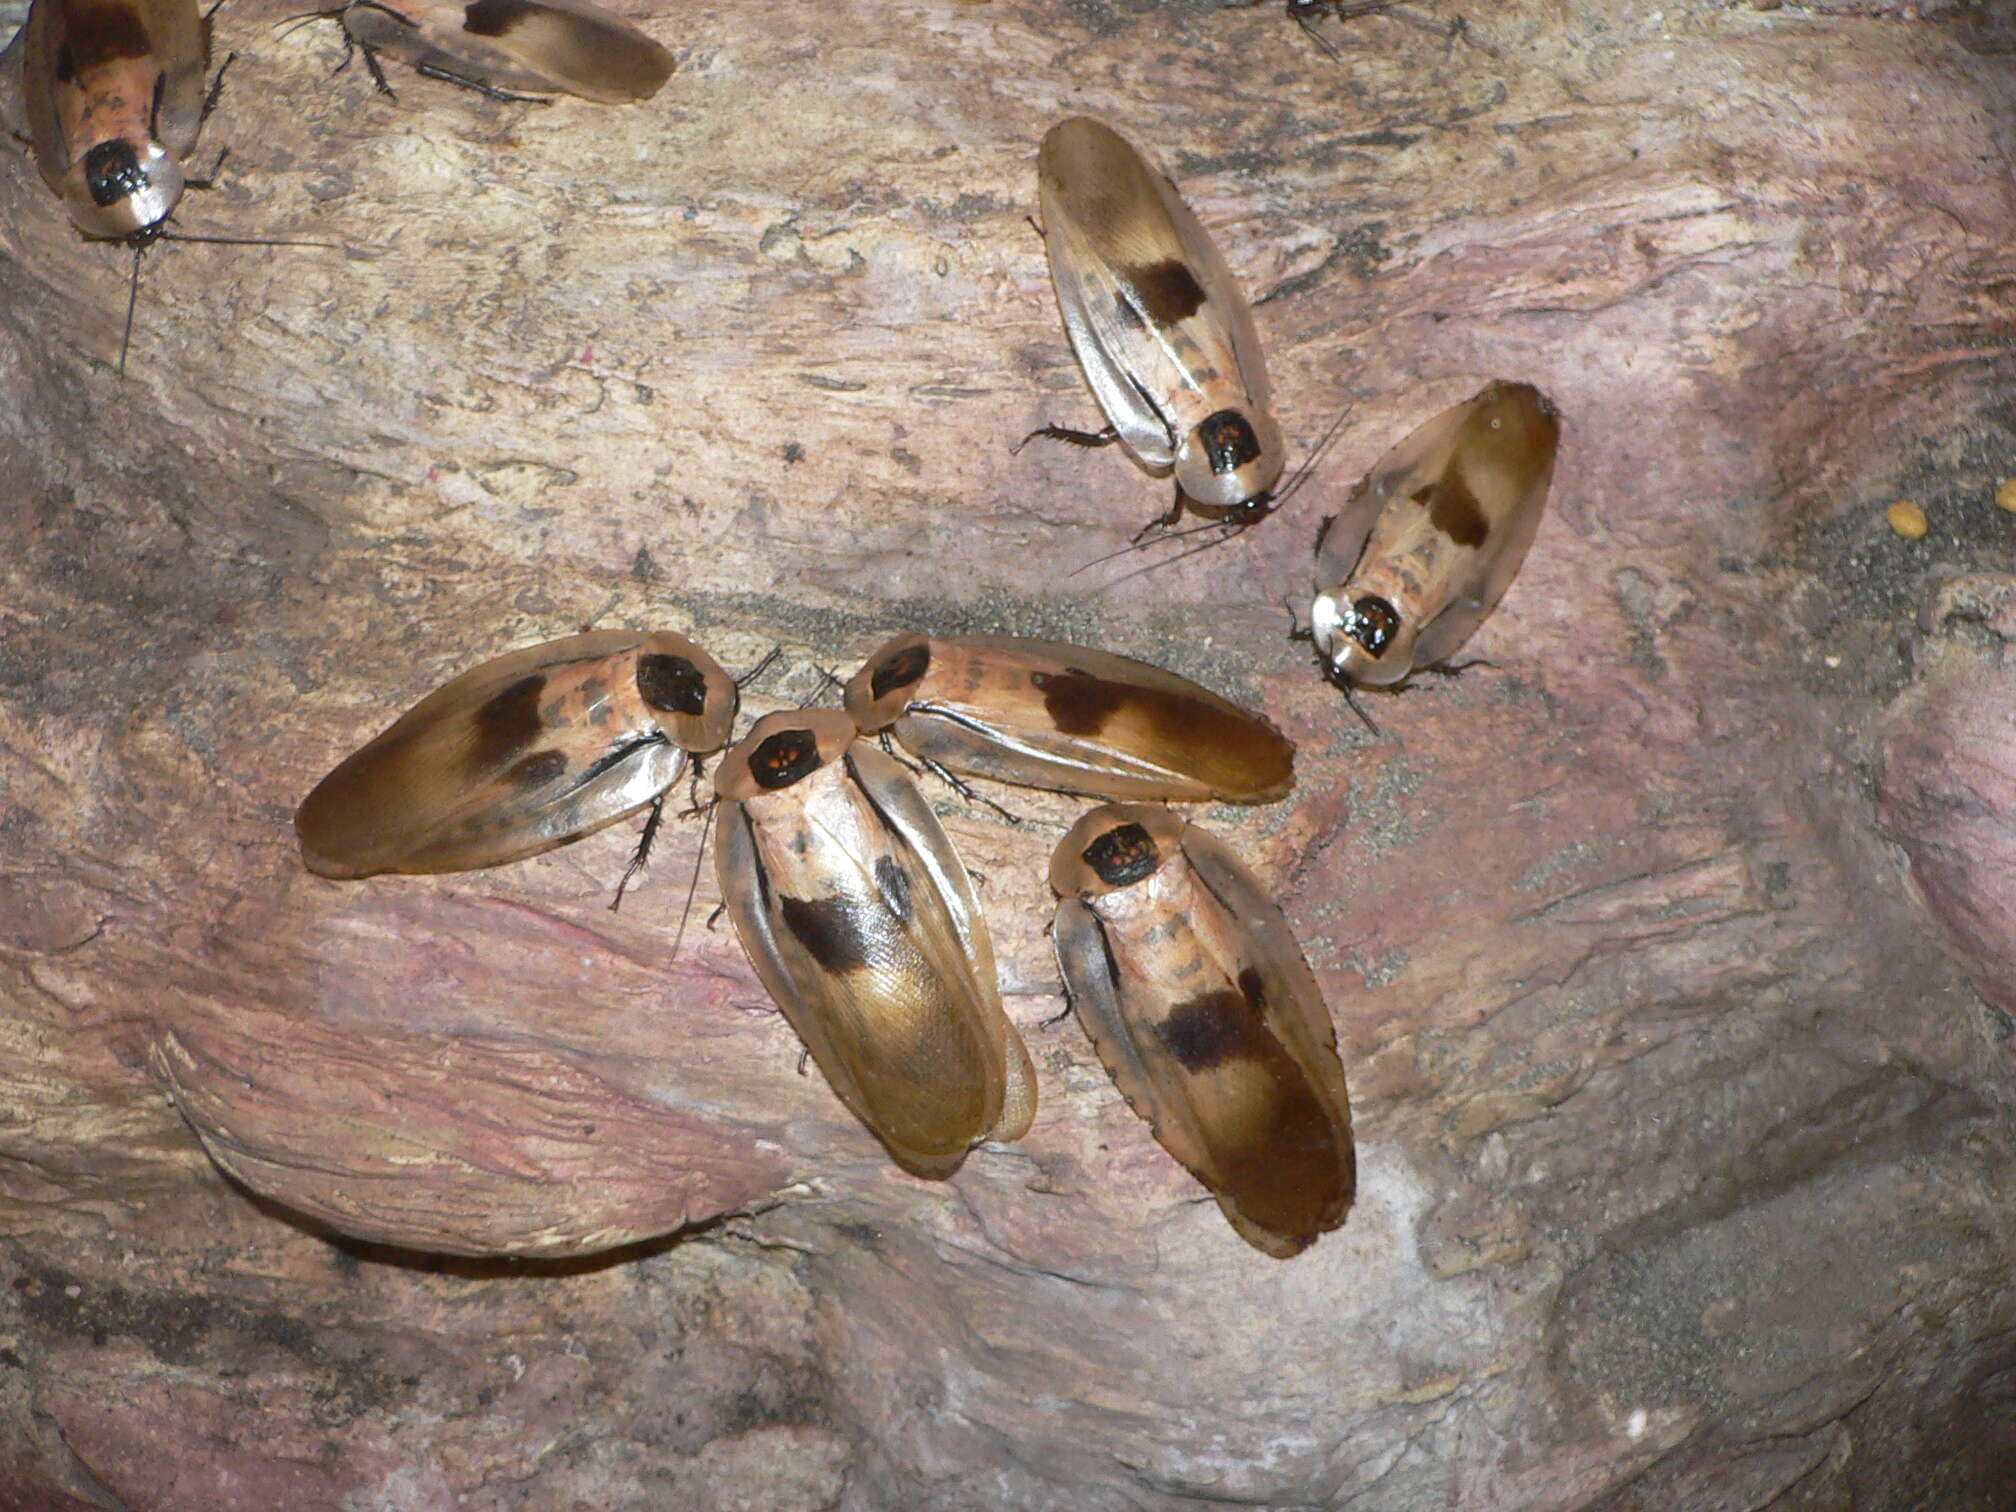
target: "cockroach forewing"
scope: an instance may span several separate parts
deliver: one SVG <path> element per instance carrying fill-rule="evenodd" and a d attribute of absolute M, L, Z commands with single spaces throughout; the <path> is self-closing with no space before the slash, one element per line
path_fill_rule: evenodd
<path fill-rule="evenodd" d="M 1117 799 L 1276 801 L 1292 788 L 1294 746 L 1269 723 L 1192 682 L 1151 664 L 1089 648 L 1011 637 L 975 637 L 928 641 L 932 661 L 910 711 L 893 726 L 907 748 L 954 771 L 1022 785 Z"/>
<path fill-rule="evenodd" d="M 626 21 L 583 0 L 388 0 L 388 4 L 356 3 L 344 12 L 343 25 L 358 42 L 465 79 L 501 89 L 535 92 L 563 91 L 603 103 L 629 103 L 653 96 L 673 70 L 675 61 L 667 50 Z"/>
<path fill-rule="evenodd" d="M 800 837 L 776 836 L 773 843 L 829 869 L 829 886 L 811 900 L 786 892 L 787 880 L 774 877 L 745 801 L 724 801 L 717 819 L 717 868 L 722 894 L 754 968 L 842 1100 L 905 1168 L 925 1178 L 950 1175 L 980 1139 L 1018 1137 L 1034 1112 L 1034 1083 L 1026 1052 L 999 1007 L 991 950 L 969 884 L 934 819 L 913 835 L 907 804 L 874 794 L 886 773 L 859 771 L 885 762 L 898 780 L 904 775 L 886 757 L 856 749 L 848 759 L 861 798 L 878 822 L 868 841 L 879 854 L 857 855 L 834 838 L 848 825 L 819 823 L 821 844 L 799 853 Z M 905 900 L 906 917 L 894 918 L 885 900 L 892 890 Z M 948 891 L 937 879 L 954 875 L 964 886 Z"/>
<path fill-rule="evenodd" d="M 597 830 L 636 811 L 672 786 L 686 767 L 687 752 L 664 740 L 639 740 L 626 752 L 610 743 L 625 736 L 589 720 L 549 727 L 539 710 L 557 698 L 578 694 L 598 661 L 642 644 L 643 633 L 600 630 L 528 647 L 482 665 L 442 686 L 330 773 L 303 803 L 295 819 L 308 867 L 319 874 L 344 880 L 390 871 L 423 873 L 475 869 L 530 857 Z"/>
<path fill-rule="evenodd" d="M 1215 384 L 1231 402 L 1266 408 L 1268 383 L 1251 312 L 1218 250 L 1166 177 L 1156 174 L 1126 141 L 1098 122 L 1076 117 L 1051 130 L 1039 155 L 1039 186 L 1051 272 L 1067 328 L 1085 375 L 1109 420 L 1144 464 L 1159 471 L 1174 465 L 1176 443 L 1205 416 L 1205 407 L 1188 419 L 1166 412 L 1154 397 Z M 1149 326 L 1180 331 L 1185 340 L 1173 344 L 1154 335 Z"/>

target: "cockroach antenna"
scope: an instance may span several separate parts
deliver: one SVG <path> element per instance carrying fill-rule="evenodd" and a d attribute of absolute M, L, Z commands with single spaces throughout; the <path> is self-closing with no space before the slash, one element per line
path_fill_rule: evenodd
<path fill-rule="evenodd" d="M 303 239 L 234 237 L 167 231 L 158 225 L 132 234 L 127 240 L 134 253 L 128 303 L 117 370 L 118 378 L 124 380 L 136 310 L 142 255 L 146 248 L 160 241 L 225 245 L 302 247 L 344 251 L 351 250 L 345 244 Z"/>

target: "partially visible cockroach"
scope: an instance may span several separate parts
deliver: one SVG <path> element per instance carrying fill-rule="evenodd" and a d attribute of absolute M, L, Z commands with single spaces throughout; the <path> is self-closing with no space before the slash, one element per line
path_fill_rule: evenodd
<path fill-rule="evenodd" d="M 1054 927 L 1055 950 L 1073 1010 L 1120 1090 L 1166 1150 L 1212 1191 L 1239 1236 L 1274 1258 L 1289 1258 L 1344 1221 L 1355 1188 L 1355 1159 L 1346 1082 L 1328 1009 L 1284 917 L 1263 887 L 1221 842 L 1163 808 L 1107 804 L 1082 818 L 1054 850 L 1049 881 L 1061 900 Z"/>
<path fill-rule="evenodd" d="M 1395 4 L 1398 0 L 1285 0 L 1285 11 L 1312 41 L 1333 59 L 1342 59 L 1338 48 L 1322 36 L 1315 26 L 1317 20 L 1329 16 L 1341 22 L 1385 11 Z M 1221 0 L 1221 9 L 1248 9 L 1263 4 L 1272 4 L 1275 0 Z"/>
<path fill-rule="evenodd" d="M 1050 128 L 1039 150 L 1038 173 L 1044 236 L 1052 279 L 1070 343 L 1109 426 L 1100 433 L 1049 426 L 1031 434 L 1093 446 L 1117 440 L 1150 472 L 1175 475 L 1177 503 L 1159 523 L 1172 525 L 1186 505 L 1206 519 L 1238 524 L 1261 518 L 1278 502 L 1273 490 L 1283 470 L 1286 449 L 1272 412 L 1267 374 L 1250 307 L 1218 250 L 1167 177 L 1154 170 L 1121 136 L 1100 122 L 1077 116 Z"/>
<path fill-rule="evenodd" d="M 573 635 L 513 652 L 458 676 L 428 696 L 326 776 L 300 805 L 294 820 L 308 869 L 328 878 L 350 879 L 388 872 L 429 873 L 483 868 L 533 856 L 593 832 L 659 802 L 695 758 L 727 743 L 739 701 L 736 685 L 705 651 L 676 633 L 605 630 Z"/>
<path fill-rule="evenodd" d="M 348 44 L 361 50 L 376 87 L 388 96 L 393 93 L 376 57 L 383 52 L 410 63 L 420 75 L 454 83 L 495 98 L 512 99 L 561 92 L 604 103 L 631 103 L 652 97 L 674 70 L 675 60 L 668 50 L 623 19 L 584 0 L 352 0 L 309 16 L 338 20 Z"/>
<path fill-rule="evenodd" d="M 333 248 L 328 242 L 170 233 L 165 227 L 185 188 L 207 186 L 207 180 L 189 177 L 183 160 L 194 150 L 202 125 L 222 88 L 223 68 L 207 92 L 204 86 L 210 52 L 210 21 L 193 0 L 35 0 L 21 34 L 23 97 L 30 143 L 40 174 L 85 238 L 123 243 L 135 252 L 118 368 L 123 377 L 139 284 L 140 254 L 156 240 Z"/>
<path fill-rule="evenodd" d="M 1020 1035 L 1001 1010 L 990 938 L 966 869 L 913 782 L 892 759 L 861 739 L 851 718 L 836 710 L 783 711 L 762 718 L 717 767 L 716 865 L 721 893 L 749 960 L 837 1094 L 907 1172 L 930 1179 L 950 1175 L 980 1140 L 1014 1140 L 1026 1132 L 1035 1110 L 1035 1077 Z"/>
<path fill-rule="evenodd" d="M 1426 422 L 1383 456 L 1318 538 L 1310 632 L 1326 675 L 1340 685 L 1390 686 L 1447 660 L 1496 606 L 1522 563 L 1537 530 L 1551 482 L 1561 427 L 1558 411 L 1531 385 L 1499 381 Z"/>
<path fill-rule="evenodd" d="M 1009 637 L 935 638 L 905 633 L 884 644 L 846 684 L 845 708 L 864 732 L 890 731 L 910 753 L 939 770 L 1021 785 L 1109 798 L 1266 803 L 1285 797 L 1293 783 L 1294 745 L 1268 722 L 1180 676 L 1140 661 L 1073 645 Z"/>

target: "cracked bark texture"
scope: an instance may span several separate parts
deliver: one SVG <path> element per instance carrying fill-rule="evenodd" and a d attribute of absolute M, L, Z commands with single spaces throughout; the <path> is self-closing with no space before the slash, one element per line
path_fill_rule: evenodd
<path fill-rule="evenodd" d="M 0 1505 L 28 1508 L 1394 1508 L 2003 1508 L 2016 1468 L 2012 1071 L 2012 518 L 1990 496 L 2015 465 L 2011 31 L 1980 6 L 1412 3 L 1307 40 L 1279 9 L 1024 0 L 637 9 L 682 67 L 646 106 L 502 105 L 396 73 L 397 101 L 374 96 L 326 26 L 279 33 L 284 7 L 254 1 L 219 14 L 219 49 L 239 52 L 211 142 L 233 148 L 220 187 L 185 202 L 187 230 L 340 239 L 351 253 L 168 245 L 148 255 L 127 382 L 113 380 L 128 259 L 78 242 L 23 157 L 0 181 L 0 1226 Z M 644 885 L 609 913 L 629 827 L 491 874 L 333 885 L 302 872 L 287 817 L 316 777 L 454 670 L 588 623 L 686 630 L 733 668 L 785 648 L 751 708 L 796 703 L 895 629 L 1040 633 L 1151 657 L 1261 706 L 1302 744 L 1298 791 L 1282 806 L 1204 817 L 1275 884 L 1330 998 L 1356 1099 L 1362 1195 L 1345 1228 L 1287 1264 L 1248 1250 L 1126 1109 L 1057 1003 L 1043 867 L 1076 803 L 1002 792 L 1027 829 L 936 795 L 975 870 L 1045 1099 L 1030 1137 L 934 1185 L 899 1174 L 798 1056 L 725 930 L 670 948 L 700 826 L 672 823 Z M 1305 447 L 1349 404 L 1337 449 L 1296 503 L 1231 546 L 1104 590 L 1067 570 L 1122 544 L 1167 495 L 1117 455 L 1008 446 L 1038 423 L 1093 421 L 1028 225 L 1041 132 L 1081 111 L 1109 119 L 1170 168 L 1256 297 L 1285 427 Z M 1472 646 L 1497 666 L 1374 704 L 1384 734 L 1367 735 L 1282 634 L 1281 595 L 1304 599 L 1316 524 L 1388 444 L 1490 375 L 1539 383 L 1568 421 L 1552 507 L 1518 583 Z M 1907 543 L 1882 523 L 1893 498 L 1924 505 L 1932 531 Z"/>

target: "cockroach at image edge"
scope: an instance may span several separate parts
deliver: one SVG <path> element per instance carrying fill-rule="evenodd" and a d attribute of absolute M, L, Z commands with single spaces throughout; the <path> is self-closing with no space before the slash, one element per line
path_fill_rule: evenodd
<path fill-rule="evenodd" d="M 721 895 L 753 968 L 837 1094 L 906 1172 L 939 1179 L 955 1171 L 976 1142 L 1018 1139 L 1028 1129 L 1037 1102 L 1034 1073 L 1020 1035 L 1001 1009 L 990 938 L 967 871 L 913 782 L 894 760 L 860 738 L 851 717 L 831 709 L 772 713 L 759 721 L 717 766 L 716 866 Z"/>
<path fill-rule="evenodd" d="M 1561 420 L 1552 402 L 1531 385 L 1498 381 L 1419 427 L 1384 455 L 1318 536 L 1310 633 L 1325 674 L 1340 685 L 1392 686 L 1448 660 L 1496 606 L 1527 554 L 1544 510 L 1560 440 Z"/>
<path fill-rule="evenodd" d="M 194 149 L 204 114 L 210 26 L 191 0 L 34 0 L 23 30 L 23 96 L 32 151 L 45 184 L 61 199 L 74 225 L 86 237 L 138 245 L 154 237 L 179 200 L 187 180 L 182 159 Z"/>
<path fill-rule="evenodd" d="M 337 20 L 349 45 L 360 48 L 379 91 L 393 93 L 375 59 L 382 52 L 408 62 L 421 74 L 506 100 L 559 91 L 604 104 L 634 103 L 653 96 L 675 69 L 673 54 L 627 21 L 584 0 L 354 0 L 310 16 Z"/>
<path fill-rule="evenodd" d="M 1116 1085 L 1165 1150 L 1211 1190 L 1231 1227 L 1250 1244 L 1274 1258 L 1290 1258 L 1344 1221 L 1355 1192 L 1355 1158 L 1347 1087 L 1328 1010 L 1284 916 L 1251 872 L 1218 840 L 1161 807 L 1108 804 L 1084 816 L 1055 848 L 1049 882 L 1060 898 L 1053 931 L 1056 953 L 1072 1009 Z"/>
<path fill-rule="evenodd" d="M 1218 250 L 1170 182 L 1109 126 L 1076 116 L 1050 128 L 1038 153 L 1039 194 L 1049 268 L 1070 344 L 1110 428 L 1107 433 L 1084 433 L 1053 426 L 1032 433 L 1089 445 L 1118 440 L 1149 472 L 1174 475 L 1180 497 L 1162 524 L 1172 524 L 1185 504 L 1207 519 L 1244 523 L 1269 513 L 1286 456 L 1281 431 L 1271 412 L 1268 379 L 1251 309 Z"/>
<path fill-rule="evenodd" d="M 681 635 L 604 629 L 527 647 L 463 673 L 428 696 L 327 775 L 301 804 L 294 819 L 307 869 L 328 878 L 353 879 L 388 872 L 429 873 L 477 869 L 531 857 L 584 836 L 657 803 L 696 758 L 725 746 L 740 701 L 736 685 L 706 652 Z"/>
<path fill-rule="evenodd" d="M 1292 788 L 1295 746 L 1270 723 L 1190 681 L 1144 662 L 1088 648 L 1016 637 L 935 638 L 905 633 L 882 645 L 845 686 L 845 707 L 864 733 L 890 732 L 911 754 L 938 769 L 1012 784 L 1115 799 L 1265 803 L 1283 799 Z"/>

